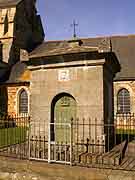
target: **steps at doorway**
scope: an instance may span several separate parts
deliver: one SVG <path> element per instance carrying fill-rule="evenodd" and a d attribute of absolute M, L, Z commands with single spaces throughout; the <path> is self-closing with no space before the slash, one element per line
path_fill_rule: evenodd
<path fill-rule="evenodd" d="M 110 151 L 104 154 L 98 153 L 84 153 L 80 154 L 79 159 L 80 159 L 80 163 L 85 164 L 99 164 L 110 165 L 117 166 L 115 165 L 120 165 L 125 155 L 125 153 L 127 146 L 127 141 L 125 141 L 120 144 L 116 146 Z"/>

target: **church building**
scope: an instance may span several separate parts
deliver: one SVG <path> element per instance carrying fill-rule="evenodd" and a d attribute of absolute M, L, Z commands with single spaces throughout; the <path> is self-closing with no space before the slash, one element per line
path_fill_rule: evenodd
<path fill-rule="evenodd" d="M 87 124 L 91 118 L 91 123 L 103 124 L 113 124 L 115 115 L 118 114 L 130 114 L 135 112 L 135 65 L 134 61 L 135 53 L 135 35 L 90 38 L 84 39 L 74 37 L 68 40 L 58 41 L 48 41 L 44 40 L 44 32 L 40 17 L 37 13 L 35 0 L 0 0 L 0 114 L 16 115 L 20 116 L 24 114 L 30 115 L 31 119 L 31 136 L 34 137 L 40 136 L 49 141 L 50 148 L 55 145 L 57 140 L 67 144 L 75 141 L 77 132 L 72 130 L 70 124 L 78 119 L 80 124 L 85 120 Z M 93 128 L 90 135 L 92 140 L 98 137 L 101 140 L 105 140 L 100 143 L 101 146 L 105 145 L 105 149 L 101 147 L 101 151 L 105 151 L 112 148 L 114 142 L 109 143 L 113 136 L 113 129 L 108 129 L 104 126 L 97 129 Z M 77 138 L 83 137 L 86 141 L 89 131 L 86 127 L 85 132 L 80 128 L 80 134 Z M 49 161 L 53 160 L 53 156 L 50 154 Z"/>

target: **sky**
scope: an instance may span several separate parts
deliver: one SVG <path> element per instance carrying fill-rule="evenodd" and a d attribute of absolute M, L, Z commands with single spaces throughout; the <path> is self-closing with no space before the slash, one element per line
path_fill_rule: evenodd
<path fill-rule="evenodd" d="M 73 28 L 71 25 L 74 19 L 78 25 L 76 28 L 76 33 L 79 38 L 95 37 L 99 36 L 122 35 L 131 34 L 135 34 L 135 0 L 37 0 L 37 4 L 38 12 L 41 16 L 44 29 L 45 33 L 45 40 L 56 40 L 71 39 L 73 35 Z"/>

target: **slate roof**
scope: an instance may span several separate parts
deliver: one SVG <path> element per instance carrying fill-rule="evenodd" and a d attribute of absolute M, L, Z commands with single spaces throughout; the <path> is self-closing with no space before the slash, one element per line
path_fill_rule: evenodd
<path fill-rule="evenodd" d="M 52 56 L 66 54 L 76 53 L 85 52 L 97 51 L 99 49 L 96 47 L 85 46 L 81 46 L 73 47 L 69 46 L 68 42 L 64 41 L 65 42 L 62 42 L 58 44 L 56 43 L 55 47 L 54 45 L 55 43 L 54 44 L 48 43 L 44 43 L 36 49 L 31 53 L 29 55 L 30 58 L 39 57 Z"/>
<path fill-rule="evenodd" d="M 125 36 L 115 36 L 109 37 L 107 38 L 111 38 L 112 50 L 116 55 L 118 59 L 121 66 L 121 71 L 118 73 L 117 74 L 115 80 L 124 80 L 135 79 L 135 35 L 129 35 Z M 54 55 L 60 53 L 61 50 L 63 51 L 61 53 L 65 53 L 69 51 L 70 52 L 72 52 L 72 50 L 69 50 L 68 43 L 67 41 L 47 41 L 38 46 L 38 47 L 29 54 L 30 58 L 36 58 L 45 56 L 50 55 Z M 84 49 L 86 47 L 89 49 L 91 49 L 88 47 L 98 47 L 99 43 L 104 39 L 108 37 L 95 37 L 97 38 L 93 38 L 81 39 L 83 43 L 81 47 Z M 84 46 L 85 46 L 84 48 L 82 47 Z"/>
<path fill-rule="evenodd" d="M 8 7 L 17 5 L 18 3 L 22 1 L 23 0 L 0 0 L 0 8 Z"/>

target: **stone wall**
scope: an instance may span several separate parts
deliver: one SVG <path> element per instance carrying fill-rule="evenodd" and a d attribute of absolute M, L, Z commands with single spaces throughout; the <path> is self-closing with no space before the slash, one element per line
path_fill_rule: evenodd
<path fill-rule="evenodd" d="M 8 114 L 18 114 L 19 113 L 18 110 L 18 102 L 19 104 L 18 98 L 18 94 L 21 89 L 25 89 L 28 93 L 29 96 L 29 87 L 27 86 L 9 86 L 7 87 L 8 99 Z"/>
<path fill-rule="evenodd" d="M 61 93 L 67 93 L 73 96 L 75 99 L 77 103 L 77 117 L 79 117 L 81 121 L 83 119 L 81 118 L 86 118 L 91 117 L 91 119 L 95 119 L 96 117 L 99 121 L 104 118 L 102 117 L 104 116 L 103 109 L 103 80 L 102 73 L 103 75 L 103 70 L 102 66 L 92 66 L 88 67 L 83 67 L 55 69 L 42 70 L 32 71 L 32 75 L 31 80 L 32 81 L 30 89 L 31 93 L 31 111 L 32 119 L 36 125 L 37 132 L 39 129 L 39 122 L 41 123 L 40 125 L 41 131 L 49 132 L 48 131 L 48 123 L 50 122 L 51 114 L 51 105 L 53 98 L 57 95 Z M 66 70 L 69 74 L 69 79 L 64 81 L 59 79 L 59 75 L 61 72 L 61 70 Z"/>
<path fill-rule="evenodd" d="M 28 93 L 29 98 L 30 98 L 29 87 L 29 85 L 25 85 L 25 86 L 23 85 L 14 84 L 6 86 L 1 86 L 0 89 L 0 111 L 2 114 L 6 113 L 14 115 L 18 114 L 18 94 L 21 89 L 25 89 Z"/>

